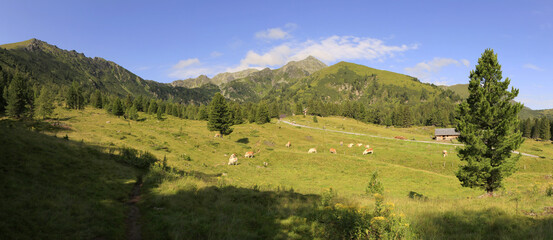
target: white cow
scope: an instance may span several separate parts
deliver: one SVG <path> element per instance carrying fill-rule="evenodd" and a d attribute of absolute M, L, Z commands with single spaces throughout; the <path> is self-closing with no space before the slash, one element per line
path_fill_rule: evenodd
<path fill-rule="evenodd" d="M 308 153 L 317 153 L 317 152 L 316 148 L 310 148 L 308 151 Z"/>
<path fill-rule="evenodd" d="M 366 150 L 367 149 L 371 147 L 367 144 L 368 145 L 365 145 Z"/>
<path fill-rule="evenodd" d="M 228 165 L 237 165 L 238 158 L 237 158 L 236 154 L 232 154 L 229 159 Z"/>
<path fill-rule="evenodd" d="M 352 143 L 348 144 L 349 149 L 350 148 L 354 146 L 353 145 L 355 144 Z"/>
<path fill-rule="evenodd" d="M 443 157 L 446 157 L 448 154 L 446 150 L 443 150 L 442 155 L 443 153 Z"/>

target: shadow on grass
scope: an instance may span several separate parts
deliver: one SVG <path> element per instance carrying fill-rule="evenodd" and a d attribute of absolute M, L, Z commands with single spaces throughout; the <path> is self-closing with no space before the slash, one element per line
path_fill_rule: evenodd
<path fill-rule="evenodd" d="M 248 144 L 249 142 L 249 138 L 242 138 L 235 141 L 239 143 Z"/>
<path fill-rule="evenodd" d="M 57 128 L 53 128 L 49 122 L 28 122 L 5 119 L 0 121 L 0 239 L 120 239 L 125 237 L 125 219 L 128 208 L 125 204 L 133 185 L 133 181 L 143 171 L 122 162 L 121 155 L 111 154 L 101 147 L 47 135 L 39 131 L 61 131 Z"/>
<path fill-rule="evenodd" d="M 491 208 L 486 210 L 474 211 L 476 210 L 453 211 L 444 212 L 444 213 L 429 214 L 419 217 L 415 223 L 418 227 L 417 232 L 422 239 L 553 239 L 553 216 L 547 216 L 543 218 L 536 218 L 520 215 L 512 215 L 496 208 Z"/>
<path fill-rule="evenodd" d="M 305 217 L 313 211 L 315 204 L 320 198 L 316 195 L 303 195 L 289 190 L 267 191 L 229 186 L 218 187 L 214 186 L 198 188 L 193 184 L 187 184 L 184 189 L 170 195 L 159 195 L 151 192 L 146 195 L 141 207 L 143 216 L 143 238 L 148 239 L 289 239 L 304 236 L 300 239 L 311 239 L 309 231 L 311 224 Z M 144 186 L 150 188 L 150 192 L 152 186 Z"/>

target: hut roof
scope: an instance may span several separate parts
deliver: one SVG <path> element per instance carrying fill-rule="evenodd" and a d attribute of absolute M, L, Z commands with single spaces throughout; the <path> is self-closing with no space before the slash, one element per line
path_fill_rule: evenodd
<path fill-rule="evenodd" d="M 436 128 L 435 131 L 435 135 L 438 136 L 448 135 L 453 136 L 459 136 L 460 134 L 459 132 L 455 131 L 455 128 Z"/>

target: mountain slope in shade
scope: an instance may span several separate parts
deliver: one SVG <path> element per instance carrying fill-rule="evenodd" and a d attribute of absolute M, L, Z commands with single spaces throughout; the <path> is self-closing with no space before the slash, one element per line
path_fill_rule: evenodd
<path fill-rule="evenodd" d="M 31 84 L 62 86 L 70 86 L 72 81 L 79 82 L 85 90 L 90 91 L 97 89 L 103 92 L 120 96 L 131 94 L 136 96 L 140 95 L 184 102 L 208 102 L 213 94 L 219 90 L 213 85 L 192 89 L 177 87 L 149 80 L 145 80 L 117 64 L 99 57 L 91 58 L 73 50 L 69 51 L 58 48 L 58 47 L 36 39 L 31 39 L 23 42 L 0 45 L 0 70 L 5 74 L 12 75 L 17 71 L 26 73 L 30 79 Z"/>

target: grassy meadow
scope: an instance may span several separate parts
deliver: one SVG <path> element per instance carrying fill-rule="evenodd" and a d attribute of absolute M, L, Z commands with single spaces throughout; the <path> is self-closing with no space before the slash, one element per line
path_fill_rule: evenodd
<path fill-rule="evenodd" d="M 1 205 L 3 217 L 16 216 L 18 221 L 0 224 L 1 233 L 31 232 L 33 228 L 17 229 L 30 223 L 51 221 L 52 226 L 36 226 L 54 233 L 66 231 L 62 227 L 81 229 L 66 237 L 121 239 L 125 230 L 126 198 L 138 176 L 144 174 L 144 183 L 140 205 L 143 239 L 338 239 L 344 226 L 369 216 L 379 203 L 366 189 L 372 173 L 377 170 L 384 188 L 383 203 L 390 212 L 387 216 L 401 216 L 396 227 L 408 228 L 401 237 L 420 239 L 548 239 L 553 235 L 553 197 L 546 196 L 546 189 L 553 184 L 553 143 L 526 140 L 519 151 L 542 156 L 538 158 L 521 157 L 517 172 L 505 180 L 505 187 L 497 192 L 497 197 L 481 198 L 483 190 L 462 188 L 454 174 L 461 163 L 455 153 L 455 146 L 396 140 L 395 136 L 430 142 L 434 129 L 430 127 L 388 128 L 336 117 L 319 118 L 315 124 L 311 117 L 295 116 L 285 120 L 314 127 L 367 134 L 363 136 L 296 127 L 274 120 L 266 125 L 244 124 L 235 126 L 232 135 L 214 139 L 214 132 L 208 131 L 204 121 L 183 120 L 166 115 L 163 121 L 141 112 L 142 121 L 129 121 L 109 115 L 103 110 L 88 108 L 82 112 L 58 108 L 55 113 L 63 129 L 37 131 L 34 126 L 8 126 L 21 124 L 2 119 L 2 151 L 7 157 L 2 164 L 2 190 Z M 167 168 L 157 164 L 147 172 L 114 160 L 111 148 L 128 147 L 152 153 L 159 160 L 166 159 Z M 346 147 L 350 143 L 369 144 L 375 154 L 362 156 L 364 147 Z M 226 165 L 232 152 L 239 156 L 238 165 Z M 52 211 L 61 216 L 60 220 L 47 219 Z M 244 158 L 245 151 L 255 151 L 255 158 Z M 308 148 L 317 148 L 318 154 L 307 154 Z M 75 216 L 83 221 L 64 224 Z M 67 201 L 76 203 L 67 208 L 62 208 Z M 329 154 L 329 148 L 335 148 L 338 154 Z M 95 228 L 88 228 L 80 222 L 90 223 Z M 443 149 L 451 154 L 442 158 Z M 291 149 L 284 146 L 289 140 L 292 144 Z M 33 151 L 25 151 L 24 146 L 32 147 Z"/>

